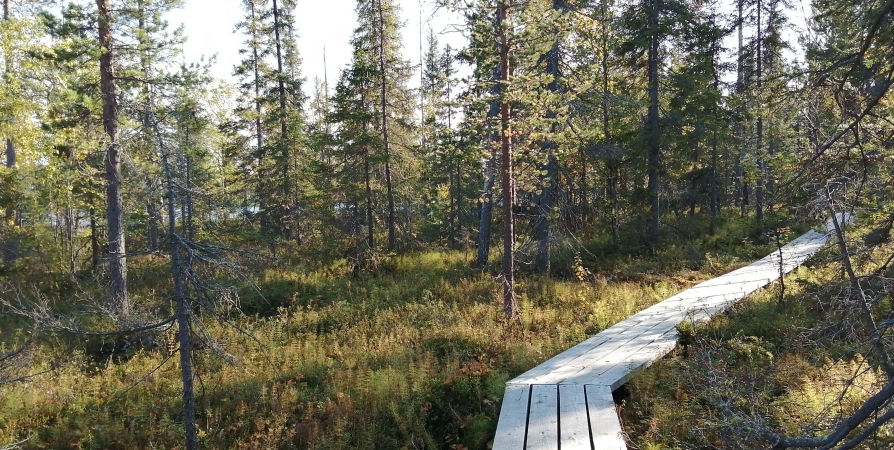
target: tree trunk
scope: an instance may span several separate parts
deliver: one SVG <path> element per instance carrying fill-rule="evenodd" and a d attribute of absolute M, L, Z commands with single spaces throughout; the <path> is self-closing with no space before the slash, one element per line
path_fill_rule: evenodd
<path fill-rule="evenodd" d="M 382 0 L 378 0 L 377 5 L 378 9 L 379 41 L 379 52 L 378 56 L 379 62 L 380 91 L 381 127 L 385 156 L 385 163 L 384 168 L 385 172 L 386 194 L 388 206 L 386 223 L 388 236 L 388 250 L 393 252 L 396 248 L 395 221 L 395 209 L 392 176 L 390 164 L 391 155 L 389 137 L 387 123 L 387 89 L 386 64 L 385 55 L 386 51 L 385 44 L 385 30 L 383 4 Z"/>
<path fill-rule="evenodd" d="M 546 165 L 541 169 L 545 173 L 541 180 L 543 184 L 537 200 L 537 216 L 534 226 L 534 239 L 537 243 L 537 250 L 534 263 L 534 268 L 537 273 L 550 274 L 550 243 L 552 231 L 550 227 L 555 206 L 555 195 L 556 175 L 558 164 L 554 154 L 550 153 Z M 543 151 L 555 151 L 555 142 L 544 142 Z M 550 110 L 551 114 L 555 117 L 555 113 Z"/>
<path fill-rule="evenodd" d="M 498 1 L 498 13 L 501 25 L 498 30 L 500 42 L 500 80 L 503 87 L 500 98 L 501 147 L 502 151 L 502 181 L 504 218 L 503 257 L 502 277 L 503 281 L 503 307 L 506 318 L 510 320 L 517 319 L 520 313 L 514 292 L 514 273 L 515 269 L 514 252 L 515 243 L 514 214 L 513 209 L 515 196 L 513 158 L 510 124 L 510 102 L 506 94 L 509 77 L 509 41 L 507 28 L 505 25 L 507 17 L 507 6 L 505 1 Z"/>
<path fill-rule="evenodd" d="M 660 179 L 660 149 L 658 96 L 659 90 L 658 69 L 659 47 L 658 24 L 658 0 L 651 0 L 649 14 L 650 29 L 649 50 L 648 54 L 649 90 L 650 102 L 648 112 L 649 136 L 648 161 L 648 182 L 647 187 L 650 196 L 651 212 L 649 228 L 649 237 L 653 240 L 657 238 L 660 232 Z"/>
<path fill-rule="evenodd" d="M 541 193 L 537 200 L 537 217 L 534 228 L 534 239 L 537 243 L 537 251 L 534 264 L 535 271 L 542 274 L 548 274 L 550 270 L 550 241 L 552 237 L 551 223 L 555 205 L 556 174 L 558 164 L 555 156 L 556 144 L 552 137 L 558 128 L 556 123 L 557 113 L 553 110 L 547 110 L 546 118 L 550 123 L 550 137 L 542 143 L 541 150 L 547 154 L 547 162 L 541 169 L 545 175 L 541 178 Z M 546 56 L 546 72 L 550 79 L 546 89 L 550 92 L 556 94 L 560 91 L 559 71 L 561 36 L 558 26 L 553 28 L 556 40 Z M 565 0 L 553 0 L 553 10 L 561 14 L 565 8 Z"/>
<path fill-rule="evenodd" d="M 253 31 L 252 54 L 252 64 L 254 87 L 255 124 L 257 152 L 256 157 L 258 170 L 256 171 L 259 177 L 258 186 L 262 186 L 267 183 L 262 173 L 262 170 L 265 157 L 262 122 L 261 118 L 262 114 L 261 94 L 258 43 L 257 31 Z M 269 214 L 265 197 L 262 192 L 258 197 L 258 208 L 261 218 L 262 233 L 268 231 L 270 226 Z M 249 2 L 251 6 L 251 21 L 257 21 L 258 20 L 253 2 Z"/>
<path fill-rule="evenodd" d="M 733 127 L 737 143 L 739 146 L 739 151 L 736 157 L 734 173 L 735 179 L 735 203 L 740 209 L 740 215 L 744 217 L 748 196 L 747 189 L 747 185 L 744 178 L 745 174 L 744 167 L 745 153 L 743 139 L 743 131 L 741 123 L 735 123 Z M 743 34 L 743 4 L 744 0 L 737 0 L 737 23 L 738 33 L 736 93 L 741 95 L 744 91 L 744 87 Z M 740 110 L 740 117 L 745 111 Z M 737 121 L 742 121 L 741 116 Z"/>
<path fill-rule="evenodd" d="M 18 257 L 18 252 L 17 237 L 11 235 L 8 240 L 3 246 L 3 257 L 5 262 L 8 263 L 15 261 Z M 15 169 L 16 163 L 16 151 L 12 138 L 8 137 L 5 140 L 5 145 L 6 167 L 11 170 Z M 21 218 L 14 207 L 10 206 L 5 212 L 5 217 L 6 223 L 11 223 L 15 226 L 21 226 Z M 10 8 L 10 0 L 4 0 L 3 5 L 3 21 L 10 20 L 11 11 Z M 10 76 L 11 68 L 8 59 L 7 64 L 4 70 L 4 78 Z"/>
<path fill-rule="evenodd" d="M 762 38 L 762 22 L 761 18 L 762 8 L 762 1 L 758 0 L 756 5 L 757 13 L 757 34 L 756 55 L 757 75 L 758 107 L 756 147 L 758 175 L 755 188 L 755 195 L 756 221 L 762 221 L 764 214 L 764 189 L 766 173 L 764 152 L 763 145 L 763 101 L 760 100 L 762 84 L 763 45 Z"/>
<path fill-rule="evenodd" d="M 191 184 L 192 180 L 192 167 L 191 158 L 187 155 L 185 158 L 186 171 L 185 189 L 186 213 L 184 218 L 186 225 L 186 237 L 190 240 L 195 240 L 195 228 L 193 219 L 194 217 L 194 204 L 193 204 Z"/>
<path fill-rule="evenodd" d="M 13 233 L 3 245 L 3 258 L 5 263 L 11 263 L 18 259 L 18 237 Z M 6 167 L 11 170 L 14 170 L 16 163 L 16 153 L 14 145 L 11 139 L 7 138 L 5 142 Z M 10 205 L 5 212 L 5 220 L 7 224 L 11 224 L 15 227 L 21 226 L 21 216 L 16 210 L 14 206 Z"/>
<path fill-rule="evenodd" d="M 279 117 L 281 132 L 279 144 L 280 148 L 281 192 L 284 210 L 280 216 L 286 228 L 287 237 L 300 244 L 300 234 L 297 228 L 296 208 L 292 199 L 292 189 L 290 173 L 290 166 L 291 162 L 287 129 L 285 83 L 282 59 L 282 53 L 280 13 L 277 0 L 273 0 L 274 33 L 276 53 L 278 82 Z"/>
<path fill-rule="evenodd" d="M 90 213 L 90 222 L 91 234 L 90 238 L 91 244 L 91 268 L 94 272 L 98 267 L 100 263 L 100 253 L 101 253 L 99 241 L 100 238 L 99 233 L 99 228 L 97 223 L 95 211 L 91 210 Z"/>
<path fill-rule="evenodd" d="M 374 221 L 372 201 L 373 194 L 372 191 L 371 182 L 370 153 L 368 144 L 364 144 L 364 173 L 366 204 L 367 239 L 367 244 L 370 249 L 374 249 Z M 364 121 L 363 126 L 363 132 L 366 133 L 367 124 Z"/>
<path fill-rule="evenodd" d="M 102 95 L 103 111 L 102 115 L 103 125 L 108 141 L 105 155 L 107 211 L 111 292 L 110 306 L 112 311 L 121 318 L 127 318 L 130 312 L 130 303 L 127 290 L 127 272 L 124 215 L 122 189 L 121 154 L 117 136 L 118 111 L 111 29 L 111 18 L 108 0 L 96 0 L 99 15 L 98 26 L 99 44 L 102 52 L 99 59 L 100 77 L 100 86 Z"/>
<path fill-rule="evenodd" d="M 711 159 L 709 195 L 709 205 L 710 217 L 714 218 L 718 215 L 719 209 L 719 198 L 718 179 L 717 175 L 718 171 L 719 158 L 718 151 L 718 141 L 717 130 L 713 130 L 713 135 L 711 153 Z"/>
<path fill-rule="evenodd" d="M 198 435 L 195 414 L 194 387 L 194 377 L 191 363 L 192 355 L 190 328 L 191 313 L 189 305 L 189 298 L 186 291 L 186 269 L 182 260 L 182 242 L 176 232 L 175 198 L 174 185 L 168 160 L 167 152 L 163 152 L 163 162 L 167 184 L 168 230 L 170 242 L 171 269 L 174 285 L 174 293 L 177 306 L 176 319 L 178 327 L 178 340 L 181 369 L 183 410 L 184 416 L 185 446 L 187 450 L 198 450 Z"/>
<path fill-rule="evenodd" d="M 159 244 L 159 215 L 158 206 L 151 197 L 146 200 L 146 209 L 148 217 L 147 224 L 147 232 L 149 248 L 152 252 L 158 250 Z M 151 196 L 153 191 L 154 191 L 151 179 L 146 179 L 147 195 Z"/>
<path fill-rule="evenodd" d="M 484 183 L 482 196 L 479 200 L 480 206 L 479 229 L 477 246 L 477 256 L 476 265 L 479 267 L 486 267 L 489 261 L 489 254 L 491 238 L 491 232 L 493 205 L 493 188 L 495 181 L 496 149 L 492 147 L 490 156 L 484 166 Z"/>
<path fill-rule="evenodd" d="M 493 189 L 495 182 L 496 171 L 497 149 L 492 147 L 490 157 L 484 165 L 484 182 L 483 191 L 480 201 L 480 210 L 478 244 L 476 265 L 483 268 L 488 265 L 491 240 L 491 230 L 493 207 Z M 491 80 L 492 84 L 491 93 L 494 99 L 490 104 L 486 118 L 486 123 L 491 123 L 493 119 L 500 115 L 501 105 L 498 98 L 503 92 L 500 82 L 502 78 L 501 66 L 496 66 L 491 73 Z M 502 17 L 498 12 L 495 16 L 494 26 L 496 30 L 500 30 L 502 26 Z M 496 131 L 490 142 L 495 142 L 501 138 Z M 496 48 L 499 52 L 499 43 Z"/>
<path fill-rule="evenodd" d="M 602 33 L 602 58 L 601 62 L 602 76 L 602 117 L 603 139 L 606 146 L 610 148 L 613 143 L 610 121 L 609 92 L 609 66 L 608 29 L 609 23 L 607 2 L 603 0 L 602 7 L 601 29 Z M 618 216 L 619 196 L 620 169 L 614 159 L 617 155 L 609 155 L 606 162 L 609 207 L 610 225 L 613 242 L 617 243 L 619 239 L 619 220 Z"/>
<path fill-rule="evenodd" d="M 150 252 L 158 250 L 159 244 L 159 210 L 154 198 L 155 186 L 155 181 L 151 175 L 145 178 L 146 194 L 145 204 L 147 216 L 147 235 Z M 144 78 L 150 79 L 149 46 L 145 39 L 149 32 L 146 28 L 145 18 L 146 14 L 143 0 L 139 0 L 137 4 L 139 16 L 138 21 L 138 27 L 141 33 L 139 37 L 140 51 L 140 63 Z M 150 163 L 154 163 L 149 135 L 152 125 L 149 121 L 151 104 L 151 94 L 148 83 L 142 83 L 142 110 L 139 114 L 142 128 L 143 138 L 147 146 L 147 157 Z"/>

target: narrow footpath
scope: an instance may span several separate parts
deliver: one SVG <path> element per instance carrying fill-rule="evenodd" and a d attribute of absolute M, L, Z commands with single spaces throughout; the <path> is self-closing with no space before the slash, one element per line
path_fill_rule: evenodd
<path fill-rule="evenodd" d="M 686 320 L 706 320 L 753 292 L 769 284 L 799 266 L 826 245 L 834 231 L 830 222 L 826 234 L 815 231 L 808 232 L 776 251 L 749 265 L 689 288 L 624 320 L 507 382 L 493 450 L 537 450 L 541 449 L 582 450 L 613 450 L 627 449 L 611 393 L 641 370 L 668 353 L 676 346 L 678 337 L 676 326 Z M 842 224 L 850 218 L 839 214 Z"/>

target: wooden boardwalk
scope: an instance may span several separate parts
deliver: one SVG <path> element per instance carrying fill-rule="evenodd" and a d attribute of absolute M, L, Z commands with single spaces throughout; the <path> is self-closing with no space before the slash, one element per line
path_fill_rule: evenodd
<path fill-rule="evenodd" d="M 780 276 L 780 252 L 775 252 L 749 265 L 704 282 L 677 294 L 630 317 L 550 359 L 507 383 L 493 448 L 497 450 L 573 449 L 600 450 L 627 449 L 611 393 L 639 371 L 675 348 L 678 336 L 675 326 L 686 320 L 705 320 L 756 290 L 769 284 Z M 823 247 L 830 238 L 827 234 L 811 231 L 782 247 L 782 272 L 787 273 L 801 264 Z"/>

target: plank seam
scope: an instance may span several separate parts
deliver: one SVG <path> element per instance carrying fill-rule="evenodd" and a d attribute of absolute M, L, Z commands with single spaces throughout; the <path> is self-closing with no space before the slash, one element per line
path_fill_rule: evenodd
<path fill-rule="evenodd" d="M 594 437 L 591 420 L 589 400 L 587 402 L 588 396 L 588 385 L 584 385 L 584 400 L 586 410 L 588 431 L 590 446 L 591 450 L 595 450 Z"/>
<path fill-rule="evenodd" d="M 556 418 L 557 434 L 557 449 L 561 450 L 562 442 L 562 435 L 561 416 L 562 418 L 561 409 L 561 390 L 557 384 L 556 391 L 556 412 L 557 420 Z"/>
<path fill-rule="evenodd" d="M 523 442 L 523 449 L 527 448 L 529 425 L 531 406 L 533 394 L 533 385 L 528 384 L 528 396 L 526 416 L 525 425 L 525 432 Z"/>

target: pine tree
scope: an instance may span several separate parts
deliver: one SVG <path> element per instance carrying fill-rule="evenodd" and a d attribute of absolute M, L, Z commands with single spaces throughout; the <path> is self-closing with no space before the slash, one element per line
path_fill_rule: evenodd
<path fill-rule="evenodd" d="M 96 0 L 98 15 L 98 36 L 101 53 L 99 63 L 103 109 L 102 119 L 106 137 L 105 167 L 106 173 L 107 231 L 108 235 L 111 284 L 111 309 L 122 318 L 126 318 L 130 313 L 131 307 L 127 287 L 126 229 L 124 221 L 123 186 L 121 167 L 121 149 L 118 140 L 118 124 L 119 116 L 117 83 L 115 77 L 115 54 L 112 44 L 112 16 L 108 0 Z"/>
<path fill-rule="evenodd" d="M 5 137 L 5 146 L 4 150 L 5 156 L 5 167 L 11 171 L 15 170 L 16 166 L 16 149 L 10 129 L 0 135 Z M 18 256 L 17 240 L 9 233 L 2 247 L 3 259 L 5 263 L 9 264 L 16 260 Z M 21 226 L 21 214 L 17 211 L 12 202 L 6 202 L 9 204 L 4 205 L 6 226 L 14 229 Z M 2 79 L 5 86 L 9 87 L 13 86 L 12 78 L 13 74 L 12 55 L 5 51 L 3 57 L 5 64 L 3 68 Z M 11 27 L 9 25 L 12 19 L 10 0 L 4 0 L 3 5 L 3 15 L 2 22 L 8 31 Z"/>
<path fill-rule="evenodd" d="M 269 29 L 264 20 L 269 14 L 265 0 L 243 0 L 243 5 L 246 15 L 245 20 L 236 25 L 237 30 L 242 30 L 246 37 L 245 47 L 239 50 L 245 57 L 233 71 L 239 81 L 237 86 L 239 93 L 236 113 L 239 121 L 233 125 L 246 132 L 251 141 L 243 143 L 248 146 L 237 153 L 243 172 L 252 179 L 244 185 L 252 187 L 254 197 L 249 201 L 257 206 L 257 210 L 260 217 L 262 230 L 268 231 L 272 225 L 268 208 L 268 199 L 264 194 L 268 180 L 264 168 L 267 164 L 267 131 L 263 125 L 266 114 L 265 95 L 271 88 L 270 84 L 272 70 L 266 60 L 272 48 L 266 44 L 265 36 L 269 36 Z"/>
<path fill-rule="evenodd" d="M 400 201 L 401 184 L 397 173 L 409 174 L 416 163 L 415 158 L 409 152 L 415 139 L 411 125 L 413 101 L 406 84 L 411 73 L 409 64 L 401 58 L 398 10 L 394 2 L 387 0 L 359 0 L 356 7 L 359 25 L 352 40 L 353 59 L 351 68 L 344 72 L 336 90 L 334 105 L 333 123 L 338 123 L 340 138 L 347 153 L 341 170 L 343 183 L 356 186 L 356 173 L 363 173 L 366 237 L 367 245 L 374 249 L 376 212 L 383 211 L 388 251 L 393 251 L 397 248 L 398 202 L 403 205 L 402 210 L 413 210 L 409 203 Z M 345 171 L 359 161 L 362 170 L 353 172 Z M 379 209 L 380 199 L 384 205 Z"/>
<path fill-rule="evenodd" d="M 362 227 L 366 228 L 365 244 L 371 249 L 375 248 L 375 214 L 372 167 L 375 161 L 375 147 L 378 143 L 374 128 L 375 112 L 372 107 L 375 93 L 374 66 L 369 54 L 363 50 L 358 40 L 354 41 L 354 56 L 351 66 L 341 74 L 332 103 L 331 123 L 337 127 L 336 138 L 339 151 L 332 162 L 337 182 L 333 199 L 333 208 L 337 213 L 350 215 L 343 221 L 349 224 L 349 232 L 359 235 Z M 362 178 L 358 180 L 356 174 L 362 174 Z"/>
<path fill-rule="evenodd" d="M 647 233 L 653 244 L 660 232 L 661 209 L 660 204 L 663 166 L 662 161 L 662 136 L 659 98 L 661 93 L 661 78 L 666 56 L 662 51 L 662 44 L 672 36 L 679 34 L 679 30 L 675 29 L 689 20 L 689 11 L 684 3 L 673 0 L 644 0 L 633 5 L 624 12 L 623 29 L 626 39 L 619 49 L 628 59 L 632 65 L 644 69 L 647 76 L 646 98 L 647 110 L 643 132 L 646 137 L 647 187 L 650 212 Z"/>

